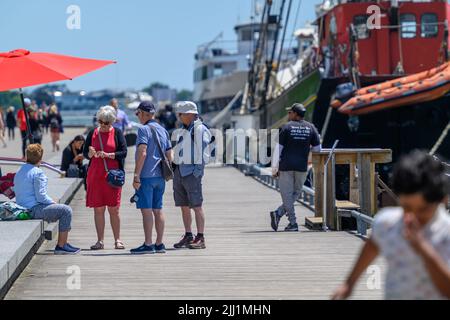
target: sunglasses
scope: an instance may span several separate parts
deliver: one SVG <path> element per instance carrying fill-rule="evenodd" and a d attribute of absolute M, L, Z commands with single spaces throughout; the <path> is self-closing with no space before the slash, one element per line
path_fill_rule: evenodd
<path fill-rule="evenodd" d="M 110 122 L 105 122 L 101 120 L 100 120 L 97 122 L 101 125 L 103 125 L 107 126 L 111 124 Z"/>

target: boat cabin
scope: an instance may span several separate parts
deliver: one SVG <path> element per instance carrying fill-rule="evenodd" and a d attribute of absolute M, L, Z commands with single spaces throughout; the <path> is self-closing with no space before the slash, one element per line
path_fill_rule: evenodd
<path fill-rule="evenodd" d="M 395 77 L 412 74 L 434 68 L 448 60 L 449 45 L 448 36 L 448 17 L 450 13 L 450 5 L 445 1 L 340 1 L 319 16 L 316 22 L 319 31 L 320 53 L 324 67 L 324 78 L 347 78 L 356 69 L 362 81 L 366 83 L 383 81 Z"/>

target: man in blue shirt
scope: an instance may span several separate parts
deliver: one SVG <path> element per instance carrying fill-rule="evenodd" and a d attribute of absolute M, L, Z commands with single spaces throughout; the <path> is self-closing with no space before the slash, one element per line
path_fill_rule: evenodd
<path fill-rule="evenodd" d="M 202 178 L 204 174 L 204 168 L 210 157 L 209 151 L 209 147 L 211 140 L 211 133 L 203 123 L 199 117 L 198 110 L 196 104 L 188 101 L 178 103 L 176 111 L 183 126 L 182 134 L 178 141 L 175 152 L 176 165 L 174 173 L 174 178 L 173 185 L 175 205 L 181 208 L 185 230 L 185 234 L 181 240 L 173 246 L 176 248 L 206 249 L 204 234 L 205 224 L 205 216 L 202 207 L 203 202 L 202 187 Z M 191 227 L 192 223 L 191 209 L 194 210 L 197 227 L 197 235 L 194 240 Z"/>
<path fill-rule="evenodd" d="M 119 108 L 119 104 L 117 99 L 113 98 L 110 103 L 112 107 L 116 110 L 116 121 L 113 125 L 113 127 L 119 129 L 125 134 L 126 128 L 127 130 L 130 126 L 130 122 L 128 116 L 124 111 Z"/>
<path fill-rule="evenodd" d="M 43 156 L 43 148 L 38 144 L 30 144 L 26 150 L 26 164 L 21 167 L 15 176 L 14 181 L 14 189 L 16 196 L 16 203 L 21 206 L 29 210 L 33 219 L 41 219 L 47 222 L 54 222 L 59 221 L 59 228 L 58 241 L 54 253 L 59 255 L 76 254 L 80 252 L 80 249 L 72 246 L 67 242 L 68 234 L 71 229 L 72 209 L 66 205 L 58 204 L 48 196 L 47 189 L 48 179 L 39 167 Z"/>
<path fill-rule="evenodd" d="M 163 243 L 163 237 L 165 221 L 162 210 L 163 202 L 163 196 L 165 189 L 165 181 L 162 174 L 161 163 L 165 157 L 172 162 L 172 148 L 170 138 L 168 133 L 155 119 L 156 107 L 150 102 L 143 102 L 139 105 L 136 115 L 143 126 L 138 130 L 136 160 L 133 185 L 136 191 L 136 193 L 132 200 L 142 212 L 145 237 L 145 241 L 143 245 L 135 249 L 130 250 L 132 254 L 142 254 L 165 253 L 165 247 Z M 154 216 L 157 236 L 155 244 L 152 241 L 153 218 Z M 166 153 L 161 155 L 160 147 Z"/>

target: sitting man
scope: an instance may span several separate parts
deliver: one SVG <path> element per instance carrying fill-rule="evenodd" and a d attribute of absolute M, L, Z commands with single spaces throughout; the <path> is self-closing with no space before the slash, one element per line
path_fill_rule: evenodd
<path fill-rule="evenodd" d="M 33 219 L 42 219 L 47 222 L 54 222 L 59 221 L 59 232 L 58 241 L 54 253 L 59 255 L 76 254 L 80 252 L 80 249 L 72 246 L 67 242 L 69 232 L 71 228 L 72 210 L 69 206 L 55 203 L 47 194 L 47 187 L 48 179 L 39 167 L 41 163 L 43 155 L 43 148 L 37 144 L 30 144 L 26 150 L 26 162 L 19 170 L 15 176 L 14 181 L 14 188 L 16 195 L 16 200 L 17 204 L 29 210 Z"/>

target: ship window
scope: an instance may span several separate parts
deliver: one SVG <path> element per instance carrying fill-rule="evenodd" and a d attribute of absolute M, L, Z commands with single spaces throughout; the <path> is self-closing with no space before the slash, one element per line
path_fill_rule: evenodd
<path fill-rule="evenodd" d="M 400 18 L 401 22 L 401 32 L 402 38 L 409 39 L 414 38 L 416 37 L 417 29 L 416 18 L 414 14 L 402 14 Z"/>
<path fill-rule="evenodd" d="M 241 33 L 241 41 L 252 41 L 252 30 L 242 30 Z"/>
<path fill-rule="evenodd" d="M 432 38 L 437 36 L 439 31 L 438 26 L 438 18 L 436 14 L 431 13 L 427 13 L 427 14 L 422 15 L 421 28 L 421 36 L 424 38 Z"/>
<path fill-rule="evenodd" d="M 370 36 L 370 31 L 367 26 L 367 22 L 368 18 L 366 15 L 358 15 L 360 16 L 355 16 L 354 19 L 353 23 L 355 27 L 356 35 L 357 33 L 357 38 L 360 40 L 368 39 Z"/>
<path fill-rule="evenodd" d="M 219 77 L 223 75 L 223 69 L 221 64 L 215 64 L 214 66 L 213 73 L 213 77 Z"/>
<path fill-rule="evenodd" d="M 208 70 L 207 66 L 197 68 L 194 72 L 194 82 L 198 82 L 203 81 L 207 79 L 208 79 Z"/>

